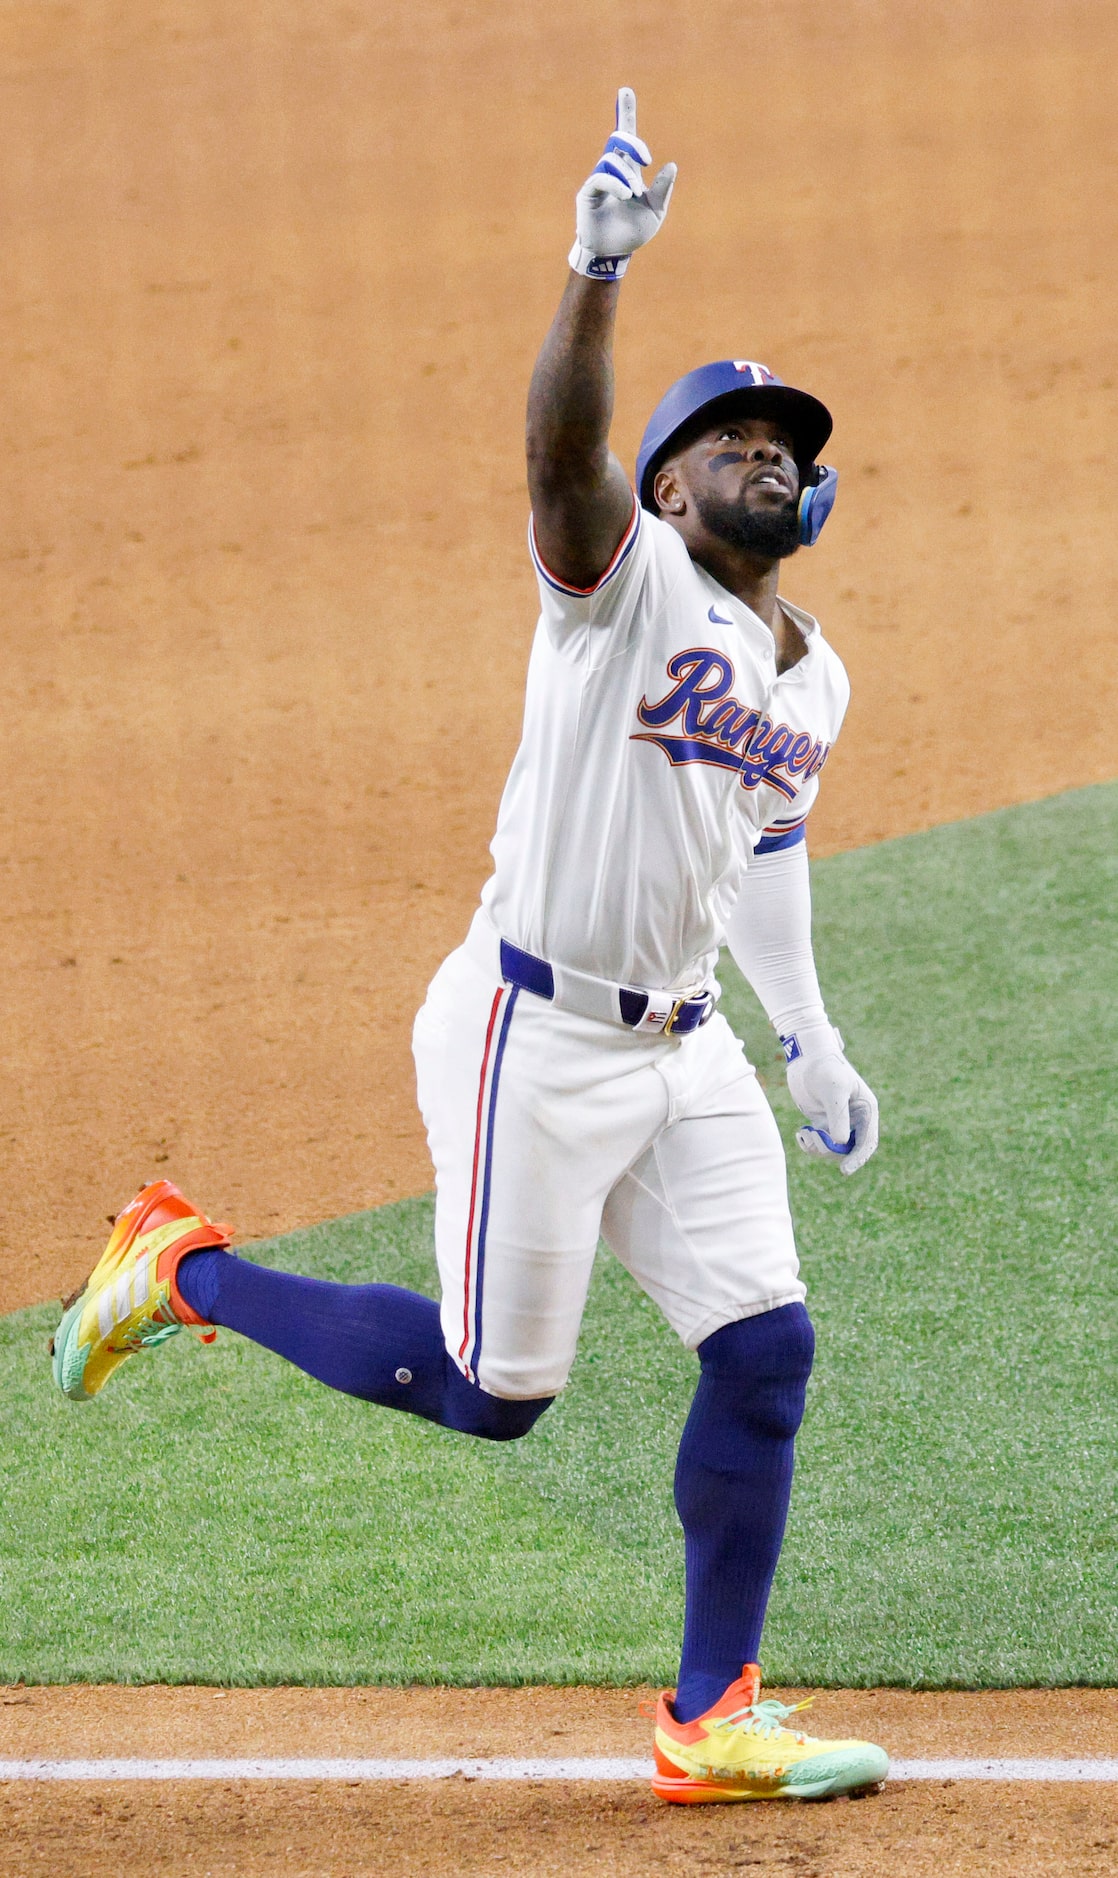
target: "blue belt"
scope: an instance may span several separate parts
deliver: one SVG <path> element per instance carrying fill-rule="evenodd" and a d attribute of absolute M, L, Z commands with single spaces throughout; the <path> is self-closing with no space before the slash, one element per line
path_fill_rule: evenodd
<path fill-rule="evenodd" d="M 706 1024 L 715 1009 L 716 995 L 713 991 L 672 1001 L 672 994 L 665 994 L 656 1002 L 663 1007 L 663 1019 L 649 1023 L 645 1021 L 656 994 L 623 986 L 610 987 L 615 999 L 615 1020 L 632 1029 L 640 1028 L 665 1035 L 685 1035 Z M 524 951 L 502 938 L 500 942 L 500 969 L 505 981 L 533 995 L 590 1016 L 602 1015 L 599 1009 L 570 993 L 569 975 L 565 975 L 565 994 L 557 1001 L 555 971 L 548 961 Z"/>

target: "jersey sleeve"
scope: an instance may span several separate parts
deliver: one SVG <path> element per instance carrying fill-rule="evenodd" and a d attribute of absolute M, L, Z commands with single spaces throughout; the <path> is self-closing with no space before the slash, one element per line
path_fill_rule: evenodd
<path fill-rule="evenodd" d="M 816 652 L 818 663 L 813 681 L 815 702 L 811 723 L 815 747 L 808 752 L 805 771 L 791 764 L 779 789 L 788 799 L 782 802 L 774 788 L 769 799 L 769 819 L 754 842 L 753 856 L 760 857 L 796 847 L 806 839 L 806 822 L 819 793 L 822 771 L 842 727 L 850 695 L 849 679 L 837 654 L 821 639 Z M 787 785 L 795 778 L 799 780 L 793 795 Z M 798 615 L 805 623 L 808 616 Z"/>
<path fill-rule="evenodd" d="M 542 622 L 555 646 L 562 651 L 585 644 L 588 637 L 610 640 L 623 639 L 648 621 L 658 610 L 679 577 L 679 554 L 686 558 L 686 549 L 673 529 L 641 508 L 634 494 L 631 518 L 610 562 L 597 581 L 588 588 L 576 588 L 549 569 L 540 554 L 533 519 L 529 524 L 529 546 L 538 581 Z"/>
<path fill-rule="evenodd" d="M 794 802 L 789 804 L 787 814 L 781 814 L 763 829 L 753 848 L 754 855 L 759 857 L 793 847 L 805 841 L 807 819 L 818 793 L 819 785 L 818 776 L 808 778 L 797 793 Z"/>

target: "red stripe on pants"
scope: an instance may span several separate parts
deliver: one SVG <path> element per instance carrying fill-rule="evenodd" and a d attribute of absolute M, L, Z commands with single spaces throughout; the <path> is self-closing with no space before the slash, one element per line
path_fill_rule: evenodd
<path fill-rule="evenodd" d="M 505 990 L 501 986 L 494 996 L 486 1036 L 479 1085 L 465 1262 L 464 1309 L 464 1336 L 457 1355 L 463 1359 L 470 1340 L 470 1286 L 472 1266 L 473 1234 L 483 1121 L 485 1087 L 492 1040 L 497 1014 Z"/>

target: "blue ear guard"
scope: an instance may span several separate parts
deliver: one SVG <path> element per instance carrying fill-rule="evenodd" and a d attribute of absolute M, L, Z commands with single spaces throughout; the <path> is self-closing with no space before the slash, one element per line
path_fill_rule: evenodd
<path fill-rule="evenodd" d="M 814 464 L 809 474 L 809 479 L 801 494 L 798 507 L 800 545 L 814 545 L 832 508 L 837 490 L 838 473 L 835 469 L 822 464 Z"/>

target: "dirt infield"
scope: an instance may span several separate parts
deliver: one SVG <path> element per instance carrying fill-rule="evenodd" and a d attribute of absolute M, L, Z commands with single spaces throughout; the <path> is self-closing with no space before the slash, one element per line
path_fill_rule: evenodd
<path fill-rule="evenodd" d="M 658 0 L 487 8 L 428 0 L 244 8 L 225 0 L 13 0 L 0 14 L 6 228 L 0 340 L 6 362 L 0 584 L 5 631 L 0 787 L 7 1082 L 0 1139 L 0 1310 L 56 1293 L 82 1275 L 105 1220 L 147 1177 L 166 1172 L 248 1239 L 427 1188 L 430 1176 L 413 1098 L 408 1032 L 428 974 L 468 923 L 511 750 L 534 608 L 520 439 L 527 372 L 562 281 L 572 201 L 622 77 L 636 85 L 646 134 L 682 167 L 669 228 L 625 284 L 617 438 L 631 458 L 644 416 L 666 381 L 706 356 L 747 353 L 818 389 L 834 407 L 842 494 L 823 544 L 789 570 L 789 591 L 819 611 L 851 667 L 855 701 L 813 825 L 820 853 L 1108 776 L 1114 770 L 1112 620 L 1118 562 L 1109 469 L 1118 386 L 1110 293 L 1117 182 L 1111 155 L 1118 15 L 1078 0 L 840 0 L 823 13 L 807 0 L 718 0 L 686 15 Z"/>
<path fill-rule="evenodd" d="M 219 1787 L 14 1790 L 0 1800 L 7 1836 L 0 1850 L 0 1874 L 20 1878 L 40 1868 L 62 1878 L 114 1878 L 121 1872 L 212 1878 L 421 1878 L 432 1872 L 524 1878 L 734 1878 L 741 1872 L 799 1878 L 967 1878 L 1110 1878 L 1115 1866 L 1114 1789 L 1073 1786 L 1025 1793 L 1007 1786 L 898 1787 L 865 1801 L 814 1805 L 668 1809 L 634 1783 L 607 1794 L 588 1787 L 492 1787 L 443 1781 L 428 1788 Z"/>
<path fill-rule="evenodd" d="M 898 1871 L 944 1878 L 997 1871 L 1009 1878 L 1103 1878 L 1113 1871 L 1117 1834 L 1114 1786 L 1019 1787 L 958 1782 L 902 1783 L 859 1803 L 670 1809 L 652 1799 L 643 1783 L 508 1786 L 453 1779 L 416 1785 L 237 1784 L 0 1786 L 0 1874 L 31 1871 L 28 1846 L 61 1878 L 130 1872 L 409 1878 L 431 1871 L 524 1874 L 524 1878 L 728 1874 L 753 1867 L 809 1878 L 895 1878 Z M 0 1692 L 0 1759 L 70 1756 L 468 1756 L 503 1754 L 648 1756 L 650 1723 L 639 1714 L 652 1691 L 555 1690 L 333 1690 L 7 1689 Z M 1106 1691 L 1016 1692 L 944 1696 L 871 1691 L 819 1695 L 810 1725 L 825 1733 L 861 1732 L 882 1740 L 896 1757 L 1118 1756 L 1118 1695 Z"/>

